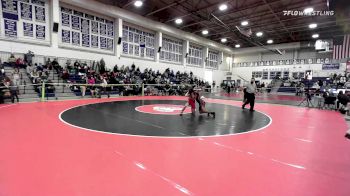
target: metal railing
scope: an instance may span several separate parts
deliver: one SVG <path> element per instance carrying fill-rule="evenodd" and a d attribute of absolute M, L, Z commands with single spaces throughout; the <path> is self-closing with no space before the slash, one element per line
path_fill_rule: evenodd
<path fill-rule="evenodd" d="M 68 83 L 49 83 L 45 81 L 39 84 L 24 84 L 13 86 L 8 86 L 0 87 L 0 91 L 4 92 L 3 93 L 5 98 L 11 98 L 11 93 L 15 93 L 22 100 L 27 100 L 46 101 L 50 99 L 74 99 L 91 96 L 91 97 L 114 96 L 122 96 L 139 95 L 143 96 L 152 95 L 178 95 L 183 96 L 192 85 L 192 84 L 132 84 L 90 84 Z M 211 91 L 211 88 L 200 88 L 204 91 Z"/>

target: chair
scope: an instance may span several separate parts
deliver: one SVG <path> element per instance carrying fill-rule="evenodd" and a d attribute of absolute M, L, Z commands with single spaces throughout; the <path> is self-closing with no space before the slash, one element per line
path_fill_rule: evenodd
<path fill-rule="evenodd" d="M 337 98 L 333 96 L 329 96 L 325 98 L 325 100 L 324 104 L 327 109 L 329 105 L 330 107 L 332 104 L 334 108 L 332 109 L 336 109 L 336 100 Z"/>

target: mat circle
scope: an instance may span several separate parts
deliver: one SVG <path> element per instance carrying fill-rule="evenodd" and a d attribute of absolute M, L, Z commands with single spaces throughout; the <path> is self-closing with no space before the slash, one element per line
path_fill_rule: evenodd
<path fill-rule="evenodd" d="M 260 112 L 250 112 L 235 106 L 222 104 L 211 103 L 207 103 L 206 108 L 211 111 L 216 112 L 216 117 L 209 117 L 205 114 L 200 115 L 197 111 L 195 115 L 189 114 L 190 108 L 184 111 L 188 114 L 181 116 L 177 115 L 181 107 L 185 105 L 186 101 L 170 100 L 132 100 L 130 101 L 121 101 L 97 103 L 87 105 L 79 106 L 65 110 L 60 115 L 61 120 L 70 125 L 88 130 L 111 133 L 144 136 L 176 137 L 211 136 L 228 135 L 242 133 L 259 130 L 269 125 L 271 121 L 270 117 Z"/>

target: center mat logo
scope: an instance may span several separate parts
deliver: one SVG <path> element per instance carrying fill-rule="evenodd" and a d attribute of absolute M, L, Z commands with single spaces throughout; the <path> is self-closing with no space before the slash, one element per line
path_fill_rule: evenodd
<path fill-rule="evenodd" d="M 139 112 L 152 114 L 169 115 L 179 115 L 184 106 L 182 105 L 164 104 L 153 104 L 151 105 L 144 105 L 136 107 L 135 110 Z M 183 113 L 186 114 L 191 113 L 191 110 L 188 106 Z"/>
<path fill-rule="evenodd" d="M 152 108 L 154 109 L 153 110 L 157 111 L 162 112 L 172 113 L 176 111 L 180 111 L 183 109 L 179 107 L 172 107 L 160 106 L 156 106 Z"/>

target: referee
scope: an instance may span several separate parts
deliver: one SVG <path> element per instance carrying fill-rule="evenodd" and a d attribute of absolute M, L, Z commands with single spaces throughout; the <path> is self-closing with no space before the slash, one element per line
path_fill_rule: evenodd
<path fill-rule="evenodd" d="M 254 111 L 255 97 L 255 93 L 257 89 L 254 78 L 252 78 L 250 83 L 248 85 L 247 83 L 246 90 L 246 98 L 247 98 L 243 105 L 242 104 L 242 109 L 246 108 L 245 107 L 249 102 L 250 106 L 250 111 Z"/>

